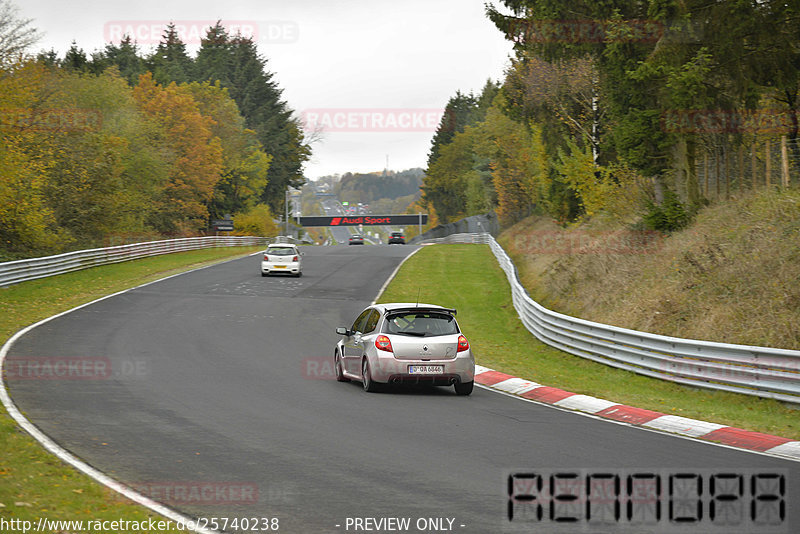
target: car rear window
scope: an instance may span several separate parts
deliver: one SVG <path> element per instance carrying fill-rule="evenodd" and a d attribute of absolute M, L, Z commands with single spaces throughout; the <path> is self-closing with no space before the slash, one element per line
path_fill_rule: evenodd
<path fill-rule="evenodd" d="M 452 315 L 446 313 L 430 312 L 401 312 L 388 315 L 386 325 L 384 330 L 388 333 L 421 337 L 426 337 L 446 335 L 459 333 L 456 321 Z"/>
<path fill-rule="evenodd" d="M 283 256 L 292 255 L 296 254 L 296 250 L 292 247 L 269 247 L 266 253 L 270 255 Z"/>

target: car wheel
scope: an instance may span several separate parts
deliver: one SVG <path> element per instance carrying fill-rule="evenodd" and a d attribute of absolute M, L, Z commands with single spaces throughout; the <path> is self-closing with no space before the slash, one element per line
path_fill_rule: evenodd
<path fill-rule="evenodd" d="M 335 362 L 334 367 L 336 380 L 340 382 L 348 382 L 351 380 L 344 376 L 343 372 L 341 359 L 338 350 L 335 353 Z"/>
<path fill-rule="evenodd" d="M 263 277 L 267 277 L 268 275 L 268 273 L 262 272 L 261 275 Z"/>
<path fill-rule="evenodd" d="M 464 396 L 470 395 L 472 393 L 474 385 L 474 380 L 469 382 L 459 382 L 454 384 L 455 391 L 457 395 Z"/>
<path fill-rule="evenodd" d="M 369 364 L 367 358 L 364 358 L 362 362 L 362 383 L 363 387 L 366 392 L 375 392 L 379 389 L 377 383 L 372 380 Z"/>

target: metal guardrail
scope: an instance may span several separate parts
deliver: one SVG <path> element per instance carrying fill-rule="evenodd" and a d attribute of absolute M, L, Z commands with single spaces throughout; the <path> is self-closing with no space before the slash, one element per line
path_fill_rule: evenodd
<path fill-rule="evenodd" d="M 414 237 L 407 242 L 410 244 L 416 244 L 457 234 L 477 234 L 488 233 L 492 235 L 497 235 L 500 230 L 498 219 L 495 213 L 488 213 L 466 217 L 450 223 L 442 224 L 428 230 L 420 235 Z"/>
<path fill-rule="evenodd" d="M 490 242 L 491 235 L 487 233 L 460 233 L 456 234 L 452 234 L 444 237 L 425 239 L 418 244 L 489 244 Z"/>
<path fill-rule="evenodd" d="M 0 287 L 6 286 L 22 282 L 56 275 L 107 264 L 122 262 L 145 257 L 170 253 L 217 247 L 246 246 L 257 246 L 266 244 L 269 239 L 258 237 L 214 236 L 154 241 L 71 252 L 58 255 L 0 263 Z"/>
<path fill-rule="evenodd" d="M 640 374 L 692 386 L 729 391 L 800 404 L 800 351 L 677 338 L 622 328 L 581 319 L 558 313 L 543 307 L 532 299 L 519 281 L 515 266 L 503 249 L 490 234 L 454 234 L 445 238 L 426 242 L 453 243 L 488 243 L 499 264 L 506 274 L 512 291 L 513 304 L 526 328 L 542 342 L 569 353 L 601 363 Z"/>

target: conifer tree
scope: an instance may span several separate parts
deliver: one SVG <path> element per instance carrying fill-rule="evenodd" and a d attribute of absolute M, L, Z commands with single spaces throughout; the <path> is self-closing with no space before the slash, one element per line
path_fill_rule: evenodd
<path fill-rule="evenodd" d="M 109 44 L 105 47 L 104 54 L 106 59 L 107 65 L 116 65 L 121 76 L 127 80 L 130 85 L 135 85 L 138 81 L 139 76 L 147 71 L 143 58 L 139 54 L 138 47 L 129 35 L 125 35 L 118 46 L 113 44 Z"/>
<path fill-rule="evenodd" d="M 160 43 L 147 62 L 149 69 L 153 74 L 154 81 L 160 85 L 167 85 L 172 82 L 179 83 L 186 83 L 194 80 L 194 63 L 187 53 L 185 44 L 181 41 L 174 23 L 169 23 Z"/>

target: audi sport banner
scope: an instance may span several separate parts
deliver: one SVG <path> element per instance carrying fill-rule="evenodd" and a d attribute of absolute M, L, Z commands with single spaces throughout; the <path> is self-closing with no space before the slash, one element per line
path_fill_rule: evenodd
<path fill-rule="evenodd" d="M 363 225 L 367 226 L 378 225 L 400 226 L 422 224 L 427 224 L 428 214 L 419 215 L 365 215 L 343 216 L 303 216 L 299 217 L 299 223 L 305 227 L 332 226 L 346 226 Z"/>

